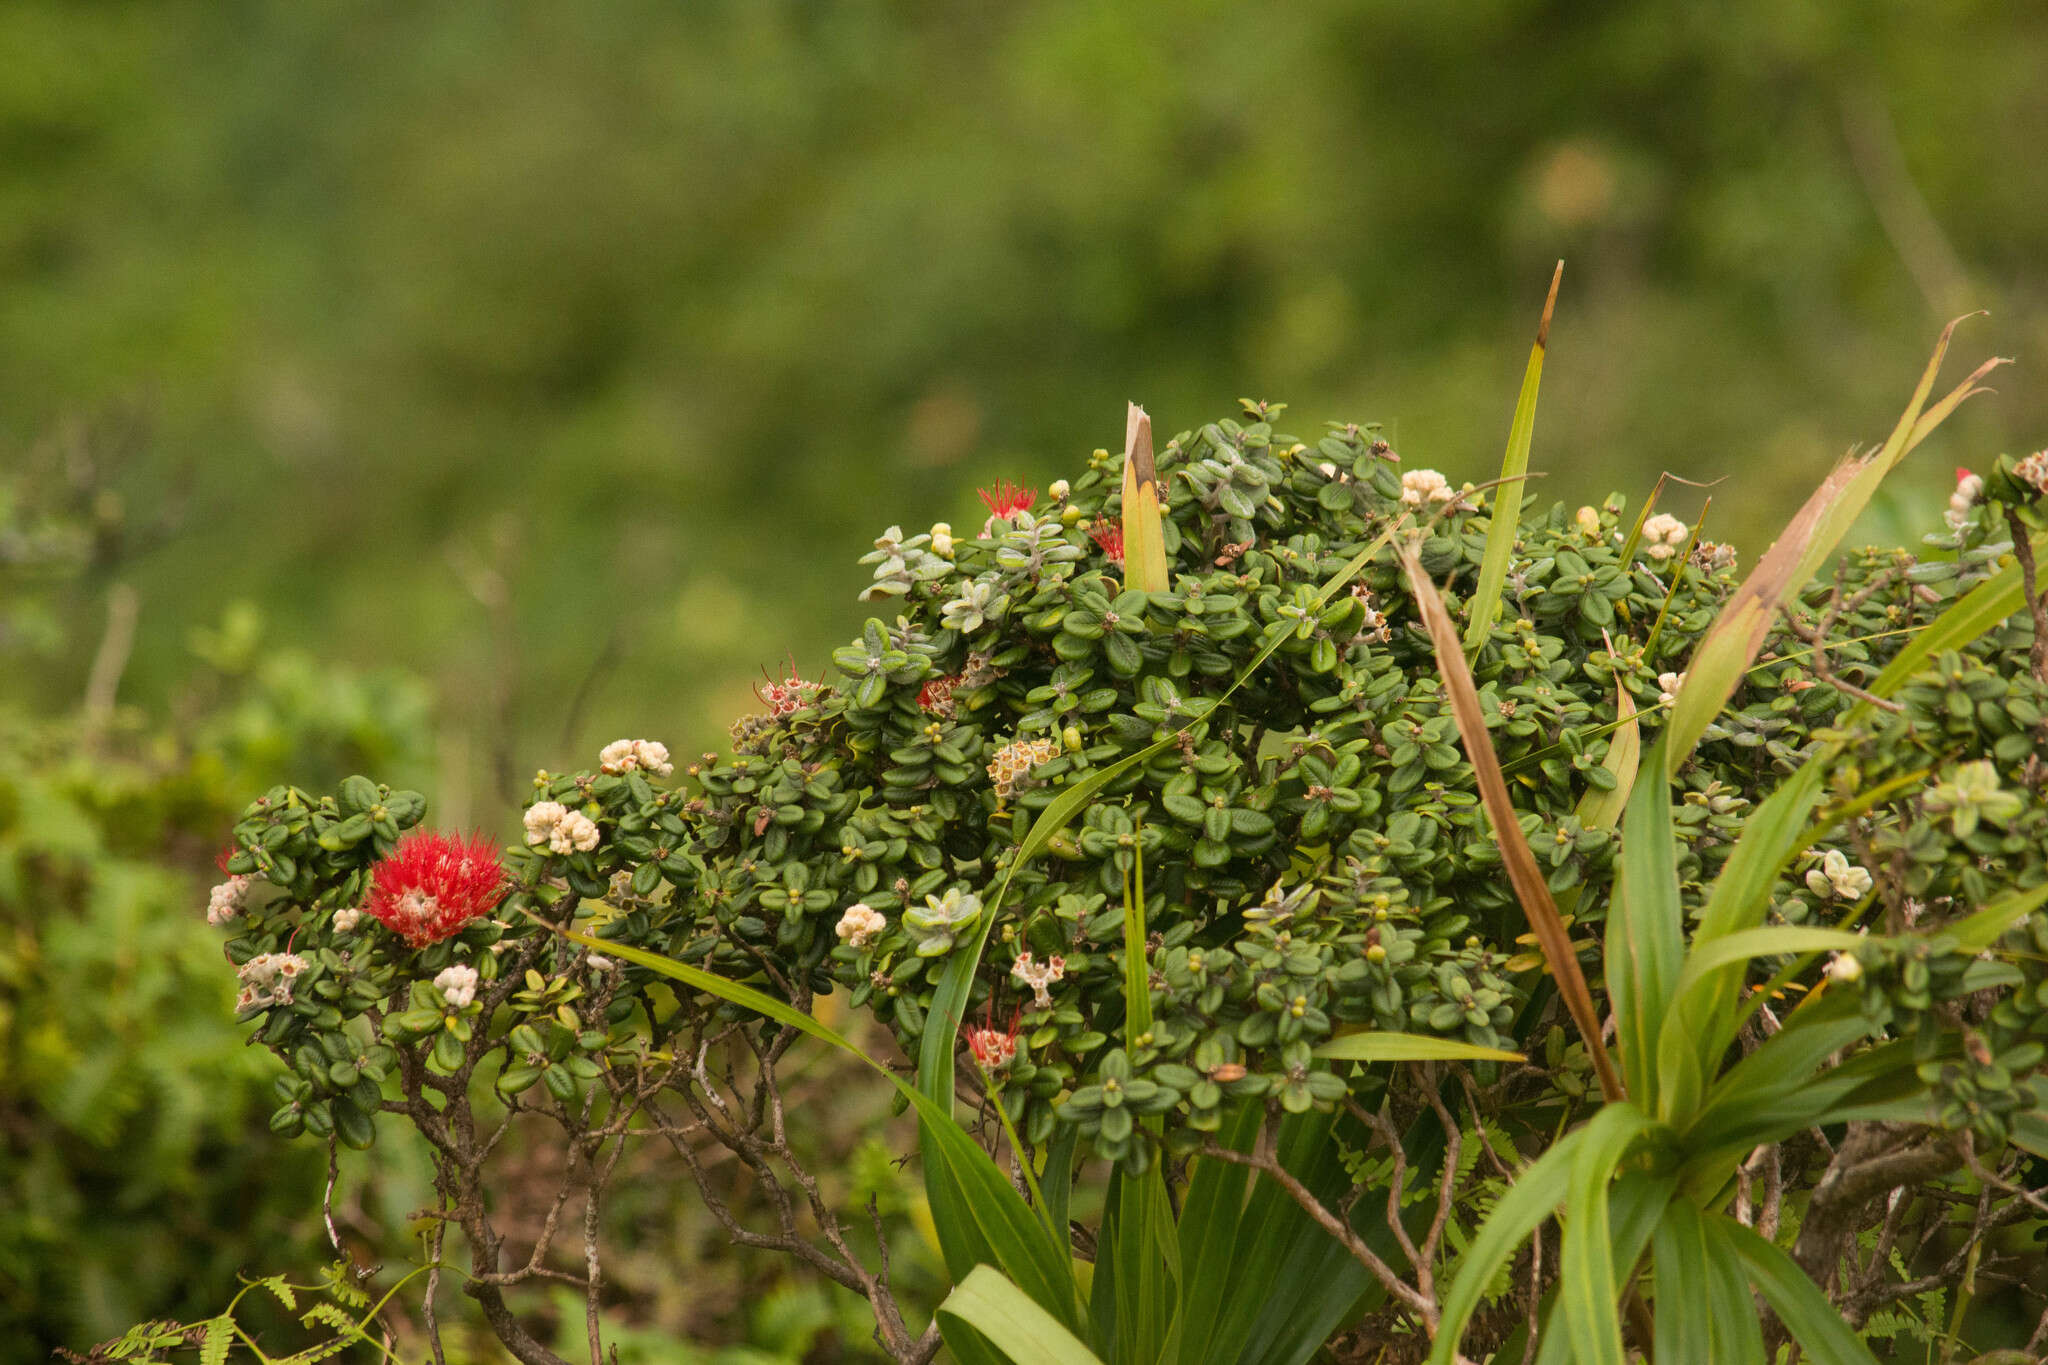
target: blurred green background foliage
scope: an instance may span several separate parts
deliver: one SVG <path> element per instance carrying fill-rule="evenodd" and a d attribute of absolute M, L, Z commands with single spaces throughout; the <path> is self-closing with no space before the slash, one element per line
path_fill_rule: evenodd
<path fill-rule="evenodd" d="M 179 507 L 191 532 L 150 553 L 133 688 L 169 686 L 189 627 L 250 598 L 289 642 L 427 677 L 445 699 L 443 813 L 496 818 L 506 776 L 581 758 L 615 733 L 660 733 L 683 750 L 707 745 L 785 650 L 812 669 L 860 617 L 848 565 L 885 524 L 977 519 L 971 488 L 1000 474 L 1045 480 L 1119 435 L 1122 399 L 1146 401 L 1167 433 L 1227 411 L 1240 393 L 1290 401 L 1296 427 L 1333 417 L 1387 421 L 1405 458 L 1478 480 L 1494 468 L 1550 263 L 1568 259 L 1534 462 L 1555 497 L 1645 492 L 1659 469 L 1715 480 L 1717 531 L 1758 548 L 1785 502 L 1853 442 L 1882 436 L 1941 321 L 1980 306 L 1968 349 L 2019 356 L 1999 398 L 1971 405 L 1919 471 L 1927 499 L 1896 517 L 1902 533 L 1934 524 L 1947 462 L 2041 441 L 2048 401 L 2031 368 L 2048 343 L 2047 10 L 1979 0 L 1920 6 L 1741 0 L 1704 5 L 1170 4 L 621 3 L 607 6 L 206 3 L 79 5 L 18 0 L 0 20 L 0 420 L 18 444 L 58 418 L 137 421 L 152 438 L 122 495 Z"/>
<path fill-rule="evenodd" d="M 0 1081 L 12 1201 L 1 1311 L 23 1332 L 112 1333 L 138 1314 L 212 1311 L 237 1247 L 176 1259 L 222 1219 L 313 1240 L 318 1161 L 260 1131 L 268 1074 L 240 1053 L 202 912 L 212 843 L 242 799 L 279 779 L 318 785 L 357 765 L 432 793 L 438 823 L 500 828 L 534 766 L 579 767 L 621 733 L 716 748 L 761 672 L 791 656 L 813 677 L 865 614 L 855 560 L 887 523 L 979 525 L 976 484 L 1067 476 L 1120 437 L 1124 398 L 1148 403 L 1165 434 L 1229 412 L 1241 393 L 1289 401 L 1295 430 L 1328 418 L 1384 421 L 1406 461 L 1478 481 L 1495 468 L 1550 264 L 1568 260 L 1535 446 L 1545 496 L 1644 495 L 1660 470 L 1721 481 L 1707 532 L 1756 550 L 1834 456 L 1887 430 L 1942 321 L 1976 307 L 1966 352 L 2015 355 L 1999 396 L 1969 404 L 1873 515 L 1872 536 L 1910 539 L 1937 525 L 1950 467 L 2048 440 L 2047 8 L 1982 0 L 1911 6 L 1788 0 L 1621 6 L 1482 0 L 1467 4 L 671 3 L 449 5 L 11 0 L 0 17 L 0 448 L 7 456 L 0 901 L 8 932 Z M 83 702 L 118 583 L 136 591 L 135 634 L 112 712 Z M 176 1207 L 146 1238 L 160 1271 L 83 1252 L 59 1285 L 60 1252 L 127 1231 L 111 1220 Z M 149 1048 L 176 1049 L 205 1093 L 152 1089 Z"/>

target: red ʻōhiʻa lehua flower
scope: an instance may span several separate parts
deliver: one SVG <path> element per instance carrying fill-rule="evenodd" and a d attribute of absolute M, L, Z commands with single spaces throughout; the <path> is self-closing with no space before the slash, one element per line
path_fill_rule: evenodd
<path fill-rule="evenodd" d="M 1099 525 L 1090 532 L 1090 537 L 1112 563 L 1121 568 L 1124 563 L 1124 533 L 1121 525 L 1109 524 Z"/>
<path fill-rule="evenodd" d="M 505 875 L 496 846 L 483 836 L 463 837 L 434 831 L 415 831 L 399 841 L 392 853 L 374 866 L 372 884 L 364 909 L 413 948 L 422 948 L 453 936 L 473 920 L 495 908 L 506 892 Z"/>
<path fill-rule="evenodd" d="M 1005 518 L 1016 512 L 1027 511 L 1035 504 L 1037 493 L 1035 489 L 1019 485 L 1013 486 L 1006 480 L 999 480 L 993 490 L 977 490 L 978 495 L 990 511 L 993 518 Z"/>

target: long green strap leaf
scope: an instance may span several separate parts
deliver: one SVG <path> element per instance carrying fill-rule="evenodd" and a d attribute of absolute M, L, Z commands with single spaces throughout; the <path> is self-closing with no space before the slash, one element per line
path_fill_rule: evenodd
<path fill-rule="evenodd" d="M 1940 934 L 1957 939 L 1967 949 L 1983 950 L 1989 947 L 2010 929 L 2017 925 L 2048 901 L 2048 882 L 2029 890 L 2010 893 L 1964 919 L 1942 927 Z"/>
<path fill-rule="evenodd" d="M 1211 1340 L 1211 1365 L 1271 1360 L 1279 1337 L 1319 1306 L 1334 1300 L 1347 1304 L 1356 1299 L 1370 1279 L 1363 1267 L 1273 1181 L 1258 1181 L 1247 1204 L 1234 1254 L 1236 1276 Z M 1340 1144 L 1335 1140 L 1336 1115 L 1311 1112 L 1289 1116 L 1281 1123 L 1276 1155 L 1282 1168 L 1294 1174 L 1326 1206 L 1340 1203 L 1352 1184 L 1345 1172 Z"/>
<path fill-rule="evenodd" d="M 1197 1365 L 1207 1357 L 1215 1324 L 1229 1295 L 1237 1290 L 1232 1282 L 1239 1226 L 1253 1170 L 1246 1166 L 1213 1159 L 1197 1160 L 1184 1200 L 1178 1230 L 1182 1268 L 1182 1289 L 1172 1332 L 1177 1365 Z M 1242 1104 L 1219 1137 L 1220 1145 L 1238 1152 L 1249 1152 L 1265 1114 L 1262 1105 L 1253 1101 Z"/>
<path fill-rule="evenodd" d="M 1456 1365 L 1459 1339 L 1493 1280 L 1518 1247 L 1556 1209 L 1560 1188 L 1586 1139 L 1587 1127 L 1578 1128 L 1562 1137 L 1514 1180 L 1462 1255 L 1457 1274 L 1443 1298 L 1441 1319 L 1429 1359 L 1430 1365 Z"/>
<path fill-rule="evenodd" d="M 1722 1243 L 1742 1259 L 1750 1277 L 1814 1365 L 1875 1365 L 1875 1358 L 1823 1293 L 1787 1253 L 1748 1228 L 1723 1215 L 1711 1215 L 1707 1222 Z"/>
<path fill-rule="evenodd" d="M 1653 1236 L 1655 1304 L 1654 1358 L 1658 1365 L 1718 1365 L 1717 1344 L 1723 1334 L 1715 1315 L 1711 1290 L 1712 1274 L 1699 1212 L 1689 1200 L 1681 1198 L 1670 1203 Z"/>
<path fill-rule="evenodd" d="M 1706 1243 L 1706 1264 L 1710 1274 L 1709 1289 L 1717 1332 L 1717 1353 L 1713 1365 L 1767 1365 L 1759 1317 L 1750 1288 L 1745 1262 L 1719 1233 L 1719 1219 L 1701 1217 L 1702 1235 Z"/>
<path fill-rule="evenodd" d="M 1135 1048 L 1137 1039 L 1150 1031 L 1152 1024 L 1147 951 L 1146 906 L 1142 846 L 1134 839 L 1132 850 L 1133 869 L 1126 890 L 1124 922 L 1124 970 L 1125 1038 L 1128 1045 Z"/>
<path fill-rule="evenodd" d="M 1631 1101 L 1608 1103 L 1588 1122 L 1572 1163 L 1566 1199 L 1565 1229 L 1561 1253 L 1559 1310 L 1571 1349 L 1571 1359 L 1579 1365 L 1627 1365 L 1618 1314 L 1622 1288 L 1617 1281 L 1610 1211 L 1610 1187 L 1621 1161 L 1654 1126 L 1651 1119 Z"/>
<path fill-rule="evenodd" d="M 1113 1270 L 1113 1291 L 1115 1296 L 1114 1341 L 1100 1341 L 1117 1361 L 1159 1361 L 1173 1325 L 1179 1273 L 1179 1246 L 1160 1164 L 1154 1161 L 1142 1175 L 1120 1169 L 1112 1174 L 1109 1198 L 1116 1211 L 1112 1236 L 1105 1236 L 1098 1245 L 1097 1276 Z M 1110 1220 L 1105 1219 L 1104 1233 L 1111 1232 Z"/>
<path fill-rule="evenodd" d="M 1523 492 L 1530 456 L 1539 389 L 1549 330 L 1563 270 L 1561 259 L 1554 271 L 1514 413 L 1498 486 L 1493 491 L 1493 511 L 1477 584 L 1468 604 L 1468 617 L 1462 644 L 1468 658 L 1473 657 L 1485 642 L 1498 615 L 1510 558 L 1518 535 Z"/>
<path fill-rule="evenodd" d="M 1781 870 L 1797 850 L 1811 812 L 1821 798 L 1825 765 L 1811 760 L 1756 807 L 1714 885 L 1693 934 L 1694 955 L 1715 940 L 1741 930 L 1761 918 Z M 1681 983 L 1673 995 L 1672 1026 L 1661 1030 L 1658 1049 L 1660 1076 L 1660 1115 L 1676 1123 L 1699 1103 L 1706 1076 L 1713 1074 L 1734 1030 L 1742 971 L 1732 965 Z"/>
<path fill-rule="evenodd" d="M 1656 1060 L 1661 1028 L 1668 1015 L 1684 961 L 1683 914 L 1680 900 L 1669 784 L 1664 778 L 1660 747 L 1652 749 L 1648 780 L 1639 782 L 1630 802 L 1622 837 L 1619 873 L 1608 915 L 1605 962 L 1607 995 L 1616 1021 L 1617 1041 L 1628 1091 L 1638 1104 L 1662 1114 L 1658 1100 L 1660 1074 Z"/>
<path fill-rule="evenodd" d="M 1102 1365 L 1101 1361 L 1058 1320 L 992 1267 L 979 1265 L 960 1282 L 936 1310 L 943 1338 L 957 1350 L 954 1326 L 966 1323 L 1017 1365 Z"/>
<path fill-rule="evenodd" d="M 1677 986 L 1680 992 L 1688 991 L 1703 978 L 1726 966 L 1765 956 L 1784 956 L 1825 951 L 1849 951 L 1868 943 L 1866 936 L 1845 930 L 1796 926 L 1771 926 L 1741 931 L 1700 944 L 1686 960 Z"/>
<path fill-rule="evenodd" d="M 1641 1171 L 1631 1171 L 1616 1181 L 1610 1194 L 1610 1219 L 1613 1274 L 1617 1287 L 1626 1288 L 1672 1200 L 1677 1181 L 1672 1176 L 1653 1176 Z M 1560 1317 L 1551 1317 L 1551 1328 L 1542 1334 L 1537 1365 L 1572 1365 L 1571 1340 Z M 1495 1359 L 1518 1360 L 1518 1355 L 1497 1355 Z M 1554 1311 L 1555 1295 L 1548 1301 Z"/>

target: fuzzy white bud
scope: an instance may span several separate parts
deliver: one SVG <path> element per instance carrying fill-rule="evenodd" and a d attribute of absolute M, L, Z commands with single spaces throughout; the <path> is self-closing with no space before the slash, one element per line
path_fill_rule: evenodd
<path fill-rule="evenodd" d="M 1661 562 L 1679 553 L 1688 539 L 1690 529 L 1676 517 L 1660 513 L 1649 518 L 1643 525 L 1641 543 L 1644 553 L 1654 560 Z"/>
<path fill-rule="evenodd" d="M 243 875 L 234 875 L 210 890 L 207 918 L 209 924 L 217 927 L 226 923 L 240 914 L 244 906 L 251 881 L 250 877 Z"/>
<path fill-rule="evenodd" d="M 886 917 L 863 902 L 856 902 L 845 911 L 835 927 L 835 933 L 840 940 L 857 949 L 864 948 L 887 928 Z"/>
<path fill-rule="evenodd" d="M 433 985 L 440 991 L 449 1006 L 458 1010 L 468 1007 L 473 1001 L 480 977 L 475 968 L 458 963 L 443 969 L 434 979 Z"/>
<path fill-rule="evenodd" d="M 1444 475 L 1432 469 L 1414 469 L 1403 474 L 1401 501 L 1409 507 L 1420 508 L 1430 502 L 1450 502 L 1458 497 L 1458 492 L 1450 487 Z"/>

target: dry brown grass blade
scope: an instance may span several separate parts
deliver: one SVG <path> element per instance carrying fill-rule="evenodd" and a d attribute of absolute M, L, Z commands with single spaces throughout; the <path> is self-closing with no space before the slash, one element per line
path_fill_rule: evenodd
<path fill-rule="evenodd" d="M 1887 442 L 1875 451 L 1847 457 L 1837 465 L 1796 514 L 1699 641 L 1686 672 L 1686 680 L 1669 714 L 1665 773 L 1675 775 L 1696 746 L 1706 728 L 1728 702 L 1760 650 L 1780 608 L 1809 581 L 1842 540 L 1887 473 L 1963 401 L 1984 390 L 1976 382 L 2006 360 L 1989 359 L 1930 408 L 1927 402 L 1958 319 L 1946 326 L 1908 404 Z"/>
<path fill-rule="evenodd" d="M 1732 694 L 1762 646 L 1775 619 L 1777 606 L 1811 575 L 1801 572 L 1803 559 L 1827 513 L 1868 462 L 1868 457 L 1850 457 L 1837 464 L 1793 517 L 1715 619 L 1695 649 L 1669 720 L 1666 771 L 1674 774 L 1698 742 L 1700 735 Z"/>
<path fill-rule="evenodd" d="M 1478 694 L 1455 627 L 1435 585 L 1424 572 L 1412 544 L 1401 547 L 1400 558 L 1419 611 L 1429 633 L 1453 712 L 1510 880 L 1567 1007 L 1585 1042 L 1607 1100 L 1625 1099 L 1624 1086 L 1602 1042 L 1598 1012 L 1563 921 L 1535 857 L 1522 832 L 1486 726 Z"/>

